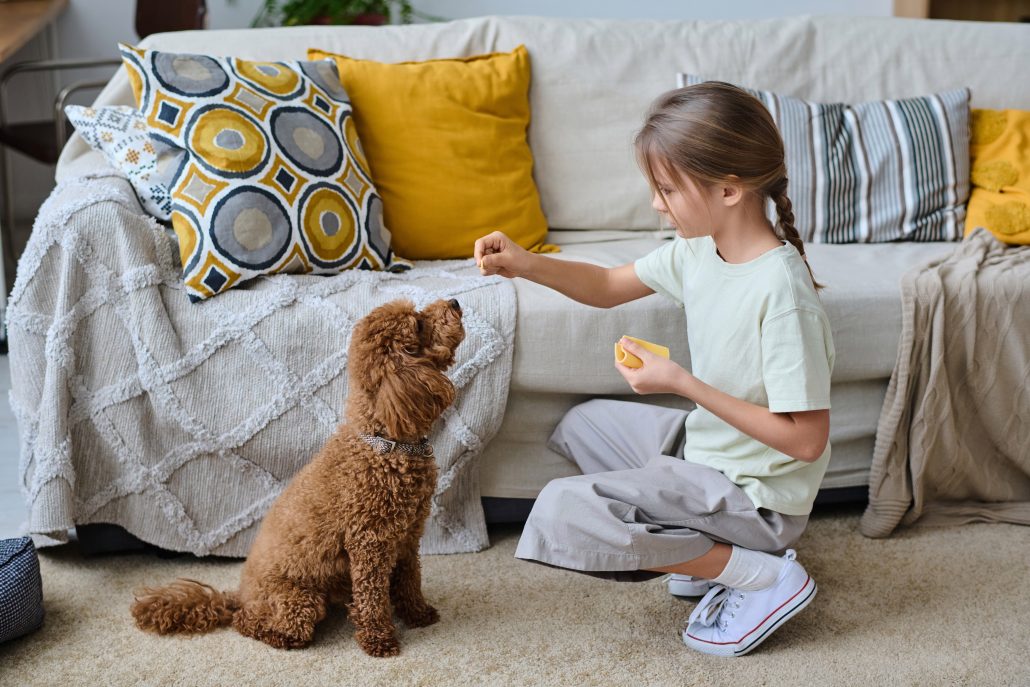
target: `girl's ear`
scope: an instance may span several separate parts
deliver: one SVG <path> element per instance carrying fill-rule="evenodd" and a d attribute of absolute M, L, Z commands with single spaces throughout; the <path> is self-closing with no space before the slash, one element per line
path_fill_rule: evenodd
<path fill-rule="evenodd" d="M 740 202 L 744 195 L 744 189 L 739 183 L 739 178 L 735 175 L 730 175 L 722 185 L 722 202 L 726 207 L 730 207 L 734 206 Z"/>

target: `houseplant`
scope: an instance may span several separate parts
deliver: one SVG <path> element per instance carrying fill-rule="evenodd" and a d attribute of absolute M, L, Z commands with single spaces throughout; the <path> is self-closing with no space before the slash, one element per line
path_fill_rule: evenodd
<path fill-rule="evenodd" d="M 414 11 L 410 0 L 266 0 L 254 22 L 254 26 L 266 26 L 275 25 L 290 26 L 310 24 L 355 24 L 378 25 L 389 23 L 395 10 L 397 19 L 401 23 L 410 23 L 413 17 L 422 15 Z"/>

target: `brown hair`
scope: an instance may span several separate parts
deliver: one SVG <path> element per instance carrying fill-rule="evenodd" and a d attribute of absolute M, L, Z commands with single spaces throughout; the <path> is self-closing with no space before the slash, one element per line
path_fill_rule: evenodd
<path fill-rule="evenodd" d="M 728 83 L 710 81 L 669 91 L 655 99 L 635 140 L 637 159 L 653 190 L 665 197 L 656 180 L 656 164 L 677 183 L 679 176 L 669 172 L 680 171 L 703 185 L 725 183 L 732 175 L 748 191 L 773 201 L 778 218 L 777 236 L 793 245 L 805 261 L 816 290 L 824 287 L 815 280 L 807 260 L 803 242 L 795 226 L 791 202 L 787 194 L 787 180 L 783 141 L 773 119 L 763 104 L 745 91 Z"/>

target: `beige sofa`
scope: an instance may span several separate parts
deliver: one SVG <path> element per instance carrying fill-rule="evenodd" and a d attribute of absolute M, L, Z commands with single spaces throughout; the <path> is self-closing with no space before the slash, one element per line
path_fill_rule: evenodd
<path fill-rule="evenodd" d="M 496 17 L 446 23 L 393 27 L 316 27 L 165 34 L 150 37 L 144 45 L 169 51 L 229 54 L 252 59 L 303 58 L 308 46 L 385 62 L 506 51 L 525 43 L 532 58 L 530 141 L 543 208 L 552 230 L 548 240 L 563 247 L 558 257 L 616 266 L 644 255 L 669 237 L 658 230 L 646 187 L 633 159 L 631 141 L 652 98 L 675 85 L 677 72 L 683 71 L 819 101 L 859 101 L 919 95 L 964 86 L 971 87 L 973 107 L 1030 109 L 1030 84 L 1021 68 L 1030 63 L 1028 29 L 1020 25 L 875 18 L 795 18 L 757 21 L 616 21 Z M 574 465 L 545 447 L 548 435 L 568 407 L 594 396 L 634 398 L 611 364 L 611 343 L 623 332 L 667 344 L 677 360 L 687 362 L 684 314 L 675 304 L 656 295 L 606 311 L 583 306 L 529 282 L 515 280 L 519 305 L 509 403 L 501 429 L 481 457 L 481 492 L 488 497 L 532 499 L 550 479 L 577 473 Z M 833 373 L 831 439 L 834 451 L 823 489 L 863 487 L 867 481 L 878 417 L 895 359 L 901 325 L 899 278 L 903 272 L 953 249 L 947 242 L 808 246 L 810 265 L 827 288 L 821 293 L 834 333 L 838 359 Z M 58 170 L 59 180 L 98 163 L 98 155 L 75 138 L 64 151 Z M 97 100 L 99 104 L 130 104 L 132 99 L 126 75 L 120 71 Z M 683 403 L 682 399 L 648 398 L 649 403 Z"/>

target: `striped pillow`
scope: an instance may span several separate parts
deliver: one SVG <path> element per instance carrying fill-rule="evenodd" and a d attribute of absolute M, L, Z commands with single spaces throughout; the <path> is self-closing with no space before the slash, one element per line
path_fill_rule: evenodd
<path fill-rule="evenodd" d="M 916 98 L 867 102 L 855 105 L 814 103 L 770 92 L 745 88 L 768 108 L 784 139 L 790 196 L 799 233 L 805 242 L 832 243 L 962 240 L 966 203 L 969 192 L 969 89 L 963 88 Z M 679 74 L 679 87 L 706 81 L 690 74 Z"/>

